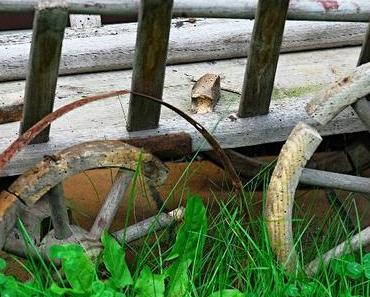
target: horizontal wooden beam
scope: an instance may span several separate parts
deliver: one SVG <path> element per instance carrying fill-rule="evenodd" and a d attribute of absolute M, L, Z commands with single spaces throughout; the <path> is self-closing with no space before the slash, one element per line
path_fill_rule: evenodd
<path fill-rule="evenodd" d="M 313 94 L 323 88 L 338 75 L 354 67 L 358 58 L 360 47 L 284 54 L 280 58 L 276 79 L 276 88 L 273 93 L 271 111 L 268 115 L 249 119 L 241 119 L 235 116 L 237 110 L 245 66 L 245 59 L 223 60 L 219 61 L 178 65 L 167 67 L 163 99 L 190 114 L 191 104 L 191 90 L 195 80 L 205 73 L 217 73 L 221 75 L 221 95 L 213 113 L 191 115 L 214 134 L 223 148 L 232 148 L 272 142 L 283 141 L 298 121 L 313 122 L 304 110 L 305 105 Z M 90 104 L 65 116 L 53 123 L 50 140 L 47 144 L 29 146 L 14 159 L 5 170 L 4 175 L 13 175 L 24 171 L 46 154 L 52 154 L 62 149 L 81 142 L 100 139 L 136 139 L 135 145 L 140 145 L 137 140 L 142 139 L 148 142 L 148 137 L 157 136 L 151 140 L 152 148 L 158 148 L 157 152 L 151 151 L 157 155 L 160 149 L 171 150 L 170 144 L 183 142 L 180 137 L 171 140 L 170 135 L 181 132 L 187 134 L 186 139 L 188 144 L 192 141 L 192 145 L 186 145 L 180 150 L 195 151 L 201 146 L 201 150 L 210 150 L 209 146 L 204 144 L 204 139 L 186 122 L 163 107 L 159 129 L 128 133 L 125 128 L 125 121 L 123 116 L 128 110 L 128 95 Z M 54 108 L 58 108 L 83 96 L 89 96 L 130 86 L 132 70 L 125 70 L 59 77 Z M 332 121 L 327 126 L 320 128 L 320 132 L 326 135 L 366 130 L 360 120 L 350 110 L 346 110 Z M 0 125 L 0 150 L 1 152 L 17 137 L 19 122 Z M 7 100 L 8 93 L 15 97 L 24 93 L 24 81 L 0 83 L 0 103 Z M 161 135 L 165 138 L 155 138 Z"/>
<path fill-rule="evenodd" d="M 319 1 L 300 0 L 295 0 L 291 5 L 288 14 L 288 19 L 302 20 L 355 21 L 359 21 L 368 22 L 370 10 L 370 4 L 368 1 L 354 0 Z M 257 0 L 235 0 L 226 2 L 223 0 L 174 0 L 174 16 L 191 17 L 233 18 L 254 18 Z M 131 20 L 137 16 L 139 0 L 91 0 L 87 1 L 71 0 L 66 0 L 70 13 L 81 14 L 118 15 L 124 18 Z M 32 12 L 37 4 L 38 0 L 2 0 L 0 3 L 0 11 L 9 12 Z"/>
<path fill-rule="evenodd" d="M 52 154 L 60 150 L 81 142 L 93 139 L 114 139 L 125 140 L 134 137 L 144 138 L 153 135 L 168 135 L 182 131 L 190 135 L 193 143 L 193 151 L 210 149 L 200 134 L 181 119 L 175 118 L 162 120 L 160 128 L 131 133 L 119 128 L 122 119 L 117 119 L 103 126 L 98 122 L 94 123 L 90 121 L 90 127 L 78 129 L 73 129 L 73 121 L 70 117 L 60 122 L 68 121 L 62 129 L 50 139 L 49 143 L 29 146 L 16 156 L 0 174 L 3 176 L 20 174 L 37 162 L 42 159 L 45 154 Z M 242 118 L 232 121 L 228 117 L 222 118 L 219 114 L 199 115 L 194 117 L 207 127 L 210 131 L 214 130 L 213 134 L 220 143 L 223 148 L 229 148 L 275 142 L 284 140 L 298 121 L 304 121 L 313 125 L 313 120 L 309 119 L 304 109 L 307 100 L 300 100 L 279 101 L 272 104 L 273 112 L 267 115 L 251 118 Z M 321 135 L 328 135 L 340 133 L 347 133 L 366 130 L 360 120 L 347 109 L 327 125 L 319 128 Z M 0 151 L 4 150 L 7 141 L 0 141 Z M 90 114 L 87 112 L 81 111 L 75 114 Z M 112 108 L 105 106 L 107 111 Z M 103 110 L 99 109 L 96 113 Z"/>
<path fill-rule="evenodd" d="M 247 56 L 247 47 L 251 40 L 253 26 L 254 22 L 246 20 L 210 20 L 198 20 L 194 23 L 190 23 L 183 20 L 173 21 L 169 41 L 167 64 L 173 64 L 243 57 Z M 59 74 L 68 74 L 115 70 L 132 68 L 135 46 L 137 23 L 130 24 L 110 25 L 99 28 L 90 29 L 83 32 L 67 29 L 63 43 L 61 64 Z M 290 52 L 323 48 L 331 48 L 355 45 L 361 45 L 367 29 L 367 24 L 361 23 L 298 22 L 294 21 L 288 21 L 285 26 L 284 37 L 281 47 L 281 52 Z M 0 82 L 25 78 L 31 37 L 30 31 L 23 31 L 16 34 L 12 33 L 4 33 L 0 35 Z"/>

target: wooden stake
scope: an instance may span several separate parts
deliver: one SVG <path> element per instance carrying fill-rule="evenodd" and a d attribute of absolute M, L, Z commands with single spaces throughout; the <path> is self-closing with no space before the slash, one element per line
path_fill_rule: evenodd
<path fill-rule="evenodd" d="M 68 12 L 62 0 L 49 1 L 41 2 L 36 11 L 33 27 L 33 32 L 28 72 L 26 82 L 23 115 L 20 131 L 21 135 L 37 122 L 52 111 L 58 74 L 64 30 L 68 19 Z M 49 138 L 49 128 L 46 128 L 41 134 L 34 139 L 32 143 L 36 143 L 47 142 Z"/>
<path fill-rule="evenodd" d="M 289 0 L 275 0 L 269 1 L 259 0 L 257 7 L 256 16 L 249 51 L 246 70 L 244 78 L 243 86 L 238 115 L 243 118 L 245 117 L 261 115 L 268 113 L 274 82 L 276 69 L 279 57 L 286 17 L 288 10 Z"/>
<path fill-rule="evenodd" d="M 132 92 L 136 92 L 162 99 L 169 35 L 171 23 L 173 0 L 142 0 L 139 12 L 138 30 L 137 35 L 131 87 Z M 139 95 L 135 94 L 131 94 L 127 123 L 127 131 L 133 131 L 158 128 L 160 113 L 160 105 L 154 102 L 149 102 Z"/>

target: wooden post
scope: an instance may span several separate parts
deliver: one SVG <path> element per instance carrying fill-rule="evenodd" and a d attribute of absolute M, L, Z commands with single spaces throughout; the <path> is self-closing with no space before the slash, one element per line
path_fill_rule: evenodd
<path fill-rule="evenodd" d="M 51 1 L 41 1 L 36 11 L 34 19 L 32 40 L 28 70 L 26 81 L 23 114 L 20 130 L 21 135 L 46 115 L 53 111 L 54 100 L 59 68 L 64 31 L 67 24 L 68 16 L 68 12 L 64 1 L 60 0 L 53 0 Z M 51 189 L 48 195 L 48 199 L 50 207 L 52 220 L 55 231 L 55 235 L 57 239 L 63 239 L 68 237 L 72 234 L 69 225 L 67 209 L 64 203 L 63 186 L 59 184 Z M 47 142 L 49 139 L 50 126 L 33 139 L 32 143 L 38 143 Z"/>
<path fill-rule="evenodd" d="M 267 1 L 259 0 L 257 8 L 248 57 L 238 115 L 242 117 L 256 116 L 268 113 L 274 82 L 276 69 L 278 61 L 285 23 L 289 4 L 289 0 L 275 0 Z"/>
<path fill-rule="evenodd" d="M 64 30 L 68 19 L 68 14 L 67 10 L 64 6 L 64 1 L 60 0 L 49 1 L 41 2 L 36 11 L 33 27 L 33 32 L 28 72 L 26 82 L 24 104 L 23 115 L 23 119 L 21 124 L 20 133 L 23 133 L 38 121 L 53 110 L 53 106 L 59 67 Z M 46 128 L 39 136 L 34 139 L 32 143 L 48 142 L 50 128 Z"/>
<path fill-rule="evenodd" d="M 172 10 L 173 0 L 142 0 L 139 11 L 138 29 L 136 43 L 131 90 L 135 92 L 146 94 L 161 99 L 162 97 L 169 36 L 172 14 Z M 130 98 L 130 102 L 128 114 L 127 131 L 133 131 L 157 128 L 160 116 L 160 105 L 154 102 L 150 102 L 140 96 L 131 94 Z"/>
<path fill-rule="evenodd" d="M 55 238 L 60 240 L 65 239 L 71 236 L 72 232 L 69 223 L 68 213 L 67 208 L 65 204 L 64 197 L 64 193 L 62 184 L 61 183 L 52 188 L 47 194 L 46 193 L 51 213 L 51 217 L 55 234 Z"/>
<path fill-rule="evenodd" d="M 369 101 L 370 97 L 369 95 L 367 96 L 362 98 L 358 100 L 354 103 L 352 105 L 353 108 L 356 112 L 358 116 L 367 128 L 370 133 L 370 103 Z M 358 62 L 358 67 L 362 64 L 370 62 L 370 21 L 369 24 L 365 39 L 362 48 Z"/>

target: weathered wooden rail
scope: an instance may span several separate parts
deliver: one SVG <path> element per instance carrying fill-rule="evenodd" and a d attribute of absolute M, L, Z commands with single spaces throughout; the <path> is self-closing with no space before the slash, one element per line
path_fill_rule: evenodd
<path fill-rule="evenodd" d="M 261 2 L 258 6 L 256 1 L 234 1 L 229 10 L 220 2 L 212 3 L 205 1 L 198 5 L 193 1 L 174 1 L 172 10 L 172 1 L 143 1 L 140 9 L 137 1 L 56 1 L 41 1 L 39 6 L 36 1 L 0 1 L 0 11 L 36 11 L 30 54 L 28 59 L 18 60 L 21 55 L 17 54 L 12 59 L 12 52 L 26 51 L 27 45 L 21 40 L 12 47 L 12 36 L 3 44 L 8 53 L 1 63 L 3 79 L 22 78 L 22 72 L 27 70 L 23 114 L 20 133 L 24 131 L 53 109 L 59 68 L 64 74 L 79 71 L 84 67 L 78 64 L 79 56 L 71 52 L 71 60 L 61 54 L 62 42 L 67 15 L 71 14 L 71 23 L 78 27 L 100 26 L 97 18 L 90 19 L 74 13 L 95 14 L 115 14 L 130 15 L 139 13 L 139 23 L 136 41 L 136 48 L 127 50 L 136 53 L 132 61 L 133 71 L 131 87 L 134 91 L 161 98 L 163 93 L 168 44 L 172 17 L 178 15 L 225 17 L 237 17 L 241 7 L 248 6 L 252 14 L 242 17 L 256 17 L 250 40 L 248 59 L 240 101 L 237 121 L 221 121 L 215 135 L 223 147 L 235 147 L 284 140 L 297 121 L 305 119 L 304 100 L 273 104 L 273 114 L 269 113 L 272 93 L 279 54 L 283 50 L 295 50 L 301 47 L 307 49 L 320 42 L 313 38 L 302 37 L 302 41 L 297 41 L 297 36 L 302 35 L 302 31 L 286 35 L 282 44 L 285 18 L 304 19 L 305 11 L 313 19 L 341 20 L 352 12 L 352 20 L 365 20 L 363 15 L 370 15 L 367 4 L 357 4 L 360 9 L 354 10 L 353 1 L 348 6 L 307 6 L 307 1 L 288 1 L 273 1 L 270 5 L 276 5 L 275 9 L 265 9 L 266 2 Z M 161 106 L 132 94 L 129 105 L 124 108 L 127 113 L 127 130 L 117 126 L 116 122 L 109 123 L 107 117 L 110 113 L 114 119 L 114 113 L 106 109 L 118 109 L 111 104 L 107 104 L 102 112 L 106 132 L 100 133 L 93 132 L 101 125 L 91 124 L 90 134 L 76 129 L 60 131 L 54 135 L 52 141 L 35 146 L 30 146 L 3 171 L 1 175 L 10 175 L 19 174 L 46 155 L 84 140 L 109 138 L 116 139 L 147 138 L 154 134 L 163 136 L 176 133 L 185 131 L 194 144 L 190 150 L 198 149 L 203 140 L 183 122 L 172 124 L 173 119 L 163 114 L 160 122 Z M 323 135 L 327 134 L 359 131 L 364 129 L 363 124 L 352 115 L 348 113 L 320 130 Z M 357 36 L 355 41 L 347 38 L 342 45 L 358 44 L 359 36 L 365 33 L 363 26 L 359 29 L 357 25 L 348 31 L 349 27 L 328 38 L 331 42 L 347 32 L 350 37 Z M 4 149 L 10 139 L 14 139 L 14 123 L 1 126 L 3 137 L 0 141 L 0 149 Z M 197 120 L 210 122 L 209 128 L 213 128 L 220 118 L 225 116 L 225 112 L 196 117 Z M 99 71 L 99 51 L 91 53 L 90 63 Z M 335 31 L 336 24 L 331 28 L 324 28 L 319 24 L 314 24 L 311 31 L 305 33 L 310 36 L 314 30 Z M 33 143 L 47 142 L 49 136 L 49 130 L 45 130 Z M 357 111 L 363 117 L 367 116 L 368 101 L 356 102 L 365 106 Z M 117 88 L 121 79 L 110 79 L 111 88 Z M 91 45 L 100 41 L 108 44 L 109 40 L 100 39 L 98 35 Z M 116 68 L 103 57 L 106 68 Z M 266 114 L 266 118 L 248 118 L 249 116 Z M 325 41 L 323 46 L 339 46 L 340 42 L 331 44 Z M 229 57 L 219 53 L 211 59 Z M 248 45 L 248 43 L 238 45 L 239 52 Z M 178 62 L 190 61 L 181 57 L 180 53 Z M 80 35 L 70 41 L 77 44 Z M 114 57 L 110 60 L 118 60 L 121 68 L 123 61 Z M 11 74 L 14 69 L 19 69 L 18 74 Z M 230 88 L 237 93 L 240 88 Z M 29 67 L 22 66 L 28 60 Z M 15 66 L 6 62 L 8 58 Z M 158 30 L 152 30 L 153 23 Z M 203 35 L 213 26 L 205 29 Z M 193 49 L 188 49 L 194 57 Z M 98 113 L 95 120 L 100 121 Z M 236 46 L 232 42 L 230 49 Z M 176 95 L 183 96 L 183 91 Z M 240 55 L 233 53 L 234 58 Z M 236 38 L 242 34 L 237 32 Z M 21 108 L 17 104 L 17 112 Z M 78 66 L 72 71 L 74 65 Z"/>
<path fill-rule="evenodd" d="M 358 21 L 368 22 L 369 17 L 370 5 L 367 1 L 353 0 L 335 0 L 321 1 L 299 0 L 292 0 L 288 14 L 288 19 L 325 20 Z M 222 0 L 175 0 L 173 12 L 176 17 L 199 17 L 222 18 L 254 18 L 258 0 L 235 0 L 230 2 L 226 2 Z M 66 0 L 66 5 L 70 13 L 82 14 L 118 15 L 131 20 L 138 15 L 139 6 L 140 0 L 92 0 L 88 1 L 72 0 Z M 32 12 L 39 2 L 36 0 L 2 0 L 0 3 L 0 10 L 14 12 Z"/>

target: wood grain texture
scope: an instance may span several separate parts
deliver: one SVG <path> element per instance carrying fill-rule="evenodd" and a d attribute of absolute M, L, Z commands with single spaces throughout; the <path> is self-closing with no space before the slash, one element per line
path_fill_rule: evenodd
<path fill-rule="evenodd" d="M 247 51 L 251 38 L 254 21 L 242 20 L 221 20 L 209 19 L 207 20 L 197 20 L 194 24 L 180 20 L 173 20 L 169 40 L 169 46 L 167 64 L 173 64 L 243 57 L 247 57 Z M 132 68 L 133 64 L 137 24 L 131 24 L 109 25 L 99 28 L 74 31 L 76 30 L 67 29 L 63 43 L 61 64 L 59 74 L 68 74 L 107 71 Z M 362 44 L 363 39 L 368 25 L 359 23 L 300 22 L 288 21 L 285 27 L 285 32 L 280 52 L 289 52 L 323 48 L 331 48 Z M 16 34 L 4 32 L 0 33 L 0 82 L 25 78 L 28 61 L 28 55 L 30 47 L 30 32 L 24 31 Z"/>
<path fill-rule="evenodd" d="M 321 187 L 338 189 L 353 192 L 357 192 L 366 194 L 370 194 L 370 178 L 367 178 L 358 176 L 348 175 L 330 172 L 313 169 L 304 168 L 300 177 L 299 181 L 304 184 L 312 185 Z"/>
<path fill-rule="evenodd" d="M 63 1 L 55 0 L 48 2 L 40 2 L 40 5 L 36 11 L 34 19 L 32 42 L 25 89 L 23 115 L 20 129 L 20 133 L 23 133 L 31 127 L 42 118 L 53 110 L 54 100 L 58 74 L 64 30 L 67 23 L 68 13 L 63 5 Z M 33 143 L 48 142 L 50 128 L 47 128 L 33 140 Z"/>
<path fill-rule="evenodd" d="M 71 28 L 77 30 L 75 29 L 80 29 L 93 28 L 99 27 L 102 25 L 101 20 L 101 16 L 99 15 L 79 15 L 71 14 L 69 17 Z"/>
<path fill-rule="evenodd" d="M 127 227 L 127 229 L 114 232 L 113 235 L 119 242 L 125 241 L 127 243 L 131 242 L 140 238 L 146 235 L 150 232 L 154 232 L 164 228 L 175 222 L 179 222 L 183 219 L 185 211 L 184 207 L 179 207 L 168 213 L 161 213 L 155 216 L 151 217 L 131 226 Z"/>
<path fill-rule="evenodd" d="M 279 261 L 289 272 L 293 272 L 297 268 L 298 262 L 298 258 L 294 246 L 292 226 L 292 220 L 293 204 L 295 196 L 295 191 L 298 184 L 303 168 L 311 157 L 320 143 L 322 139 L 318 132 L 313 128 L 300 121 L 292 131 L 280 152 L 276 166 L 272 174 L 268 188 L 264 216 L 267 223 L 267 227 L 271 246 Z"/>
<path fill-rule="evenodd" d="M 172 10 L 173 0 L 142 0 L 140 4 L 138 25 L 135 49 L 135 54 L 131 86 L 131 91 L 155 97 L 155 98 L 162 99 L 164 81 L 168 46 L 169 36 L 171 26 Z M 148 101 L 140 95 L 134 94 L 130 94 L 130 101 L 126 126 L 128 131 L 134 131 L 157 128 L 159 123 L 161 107 L 158 103 Z"/>
<path fill-rule="evenodd" d="M 90 230 L 89 235 L 92 239 L 96 240 L 100 240 L 102 234 L 104 230 L 109 230 L 109 229 L 116 214 L 123 197 L 131 181 L 134 174 L 133 172 L 125 171 L 121 170 L 123 171 L 119 171 L 115 178 L 114 182 L 109 191 L 103 205 L 100 210 L 95 220 L 93 225 Z"/>
<path fill-rule="evenodd" d="M 0 249 L 2 249 L 5 243 L 7 236 L 13 228 L 16 222 L 17 216 L 20 208 L 18 198 L 14 195 L 6 191 L 2 191 L 0 194 Z"/>
<path fill-rule="evenodd" d="M 197 63 L 171 66 L 167 68 L 166 79 L 163 99 L 190 114 L 190 95 L 193 84 L 193 79 L 197 79 L 205 73 L 218 73 L 221 77 L 221 97 L 214 111 L 206 115 L 193 115 L 194 118 L 212 132 L 223 148 L 229 148 L 281 141 L 284 141 L 298 121 L 304 121 L 312 125 L 318 125 L 307 114 L 304 108 L 310 98 L 328 84 L 357 63 L 360 47 L 284 54 L 280 57 L 270 114 L 252 119 L 242 119 L 230 120 L 229 115 L 237 112 L 239 97 L 235 92 L 240 92 L 245 68 L 245 59 L 218 61 L 211 63 Z M 84 141 L 94 140 L 144 138 L 155 135 L 163 135 L 181 132 L 186 133 L 191 137 L 193 151 L 210 149 L 200 134 L 187 123 L 166 109 L 162 109 L 161 121 L 159 129 L 127 133 L 124 118 L 128 108 L 128 97 L 123 96 L 84 106 L 80 111 L 72 112 L 53 123 L 49 143 L 28 146 L 13 159 L 0 175 L 11 175 L 20 174 L 42 159 L 43 155 L 51 154 Z M 56 108 L 72 102 L 83 96 L 88 96 L 129 86 L 131 78 L 131 71 L 120 71 L 59 77 L 55 104 Z M 326 126 L 318 128 L 322 135 L 361 131 L 365 129 L 361 121 L 348 108 Z M 17 122 L 0 125 L 0 151 L 2 151 L 17 137 L 19 124 Z M 9 82 L 0 84 L 0 100 L 6 100 L 8 92 L 23 94 L 24 82 Z"/>
<path fill-rule="evenodd" d="M 367 128 L 370 133 L 370 95 L 367 95 L 367 96 L 359 99 L 355 102 L 352 105 L 352 107 L 360 118 Z M 370 62 L 370 21 L 369 23 L 366 35 L 364 40 L 359 58 L 357 65 L 362 65 L 362 64 Z"/>
<path fill-rule="evenodd" d="M 370 5 L 367 1 L 354 0 L 316 1 L 308 0 L 291 0 L 290 8 L 288 14 L 288 19 L 313 20 L 329 20 L 360 21 L 367 22 L 369 17 L 370 9 Z M 201 17 L 243 18 L 253 18 L 255 13 L 257 0 L 235 0 L 227 2 L 223 0 L 174 0 L 174 16 Z M 124 18 L 131 20 L 137 16 L 139 1 L 125 0 L 91 0 L 87 1 L 73 0 L 66 0 L 70 13 L 86 14 L 119 15 Z M 32 12 L 34 8 L 37 4 L 37 0 L 2 0 L 0 3 L 0 9 L 4 11 Z"/>
<path fill-rule="evenodd" d="M 268 1 L 260 0 L 258 2 L 254 26 L 248 54 L 248 58 L 239 108 L 238 115 L 243 118 L 250 116 L 255 116 L 268 113 L 274 82 L 276 69 L 280 51 L 288 8 L 289 0 L 276 0 Z"/>
<path fill-rule="evenodd" d="M 64 195 L 63 186 L 61 182 L 54 187 L 50 189 L 46 195 L 49 204 L 50 212 L 50 216 L 52 221 L 55 237 L 60 240 L 65 239 L 71 236 L 72 234 L 70 227 L 67 207 L 65 203 L 65 199 Z"/>
<path fill-rule="evenodd" d="M 307 104 L 306 109 L 309 115 L 318 122 L 323 125 L 327 124 L 332 119 L 348 106 L 370 93 L 370 62 L 356 68 L 345 76 L 338 80 L 316 96 Z"/>

